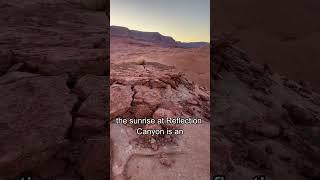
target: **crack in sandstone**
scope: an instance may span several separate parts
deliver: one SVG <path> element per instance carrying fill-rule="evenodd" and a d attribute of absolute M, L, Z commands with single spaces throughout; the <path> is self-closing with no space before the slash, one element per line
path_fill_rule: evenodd
<path fill-rule="evenodd" d="M 68 0 L 75 6 L 69 6 L 66 1 L 33 0 L 28 2 L 20 0 L 12 3 L 0 2 L 0 7 L 7 17 L 1 19 L 1 24 L 9 28 L 1 34 L 0 69 L 1 82 L 17 82 L 10 84 L 4 83 L 0 85 L 2 94 L 6 93 L 11 96 L 2 100 L 1 109 L 4 114 L 3 118 L 13 121 L 14 128 L 1 131 L 1 138 L 5 137 L 6 141 L 2 142 L 0 151 L 5 153 L 2 158 L 11 158 L 5 166 L 1 163 L 1 176 L 7 174 L 10 178 L 22 173 L 32 174 L 35 179 L 90 179 L 92 169 L 95 177 L 97 173 L 100 179 L 104 179 L 106 175 L 102 175 L 95 171 L 97 167 L 92 167 L 98 162 L 93 162 L 95 157 L 83 157 L 80 153 L 84 152 L 87 145 L 85 141 L 77 139 L 78 134 L 88 137 L 87 129 L 101 128 L 94 126 L 87 128 L 86 123 L 90 125 L 90 118 L 79 118 L 79 112 L 84 105 L 83 102 L 95 103 L 74 88 L 80 76 L 88 74 L 107 75 L 107 60 L 103 62 L 94 61 L 95 56 L 99 59 L 106 59 L 104 50 L 109 44 L 103 44 L 101 40 L 94 48 L 92 45 L 106 35 L 106 23 L 104 13 L 86 10 L 79 2 Z M 59 148 L 56 154 L 50 152 L 57 149 L 60 139 L 66 143 L 64 148 Z M 41 1 L 48 1 L 49 5 L 44 7 L 40 5 Z M 99 151 L 88 146 L 92 155 Z M 11 92 L 6 92 L 7 87 L 14 87 Z M 78 28 L 83 25 L 89 25 L 89 28 Z M 20 155 L 19 159 L 15 160 L 13 155 Z M 84 84 L 84 91 L 90 85 Z M 43 149 L 47 144 L 51 146 L 44 150 Z M 8 111 L 3 108 L 9 104 Z M 20 138 L 19 133 L 25 132 Z M 19 116 L 14 115 L 19 113 L 24 113 Z M 93 87 L 98 89 L 96 83 Z M 8 131 L 10 136 L 6 137 Z M 67 74 L 67 79 L 63 78 Z M 80 161 L 85 160 L 84 164 Z M 33 75 L 37 77 L 28 77 Z"/>
<path fill-rule="evenodd" d="M 153 150 L 146 148 L 142 148 L 138 146 L 130 145 L 129 144 L 129 149 L 127 149 L 125 153 L 118 152 L 120 151 L 124 151 L 117 148 L 124 148 L 121 146 L 123 146 L 130 143 L 128 138 L 126 138 L 124 144 L 117 144 L 115 150 L 114 148 L 112 152 L 113 156 L 113 162 L 115 162 L 112 167 L 113 176 L 115 180 L 124 180 L 128 179 L 126 170 L 129 162 L 132 157 L 137 156 L 144 156 L 146 157 L 151 156 L 155 156 L 163 154 L 167 155 L 178 154 L 184 154 L 185 152 L 177 146 L 173 148 L 169 149 L 166 147 L 158 149 L 160 150 L 154 151 Z M 124 130 L 124 131 L 120 133 L 124 133 L 127 135 L 129 134 Z M 115 147 L 114 145 L 110 147 Z"/>
<path fill-rule="evenodd" d="M 66 83 L 67 86 L 70 90 L 71 94 L 75 94 L 77 96 L 77 100 L 74 104 L 70 112 L 70 113 L 72 117 L 72 121 L 68 129 L 67 130 L 65 137 L 67 139 L 72 140 L 73 136 L 73 130 L 76 124 L 78 114 L 77 114 L 82 104 L 87 98 L 90 95 L 85 95 L 85 93 L 80 89 L 74 89 L 74 87 L 77 83 L 78 82 L 78 78 L 71 77 L 69 74 L 68 78 L 69 77 Z"/>
<path fill-rule="evenodd" d="M 130 108 L 129 111 L 133 106 L 133 105 L 136 93 L 137 93 L 134 89 L 135 86 L 133 85 L 131 85 L 131 91 L 133 92 L 131 104 L 130 102 Z"/>
<path fill-rule="evenodd" d="M 148 151 L 143 152 L 140 150 L 138 151 L 132 152 L 132 153 L 126 160 L 126 162 L 123 168 L 123 170 L 122 174 L 124 177 L 124 179 L 123 180 L 129 179 L 129 177 L 126 170 L 128 169 L 128 163 L 132 158 L 137 157 L 153 157 L 163 155 L 178 155 L 187 154 L 183 151 L 179 150 L 173 151 L 175 150 L 167 151 L 151 152 L 146 152 Z M 116 179 L 119 180 L 121 179 Z M 121 175 L 120 176 L 121 178 Z"/>

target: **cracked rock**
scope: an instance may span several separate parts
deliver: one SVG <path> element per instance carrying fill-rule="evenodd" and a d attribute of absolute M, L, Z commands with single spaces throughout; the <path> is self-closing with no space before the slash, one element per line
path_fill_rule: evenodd
<path fill-rule="evenodd" d="M 215 96 L 213 105 L 214 122 L 212 135 L 213 141 L 213 150 L 211 153 L 214 162 L 212 171 L 214 175 L 224 174 L 227 179 L 249 179 L 258 174 L 265 174 L 269 177 L 274 180 L 290 179 L 295 180 L 307 180 L 320 174 L 320 160 L 319 151 L 320 147 L 316 135 L 313 130 L 319 128 L 319 120 L 320 110 L 315 100 L 320 95 L 310 88 L 288 79 L 272 71 L 265 66 L 257 64 L 253 61 L 249 60 L 247 56 L 230 42 L 227 40 L 218 38 L 213 44 L 214 51 L 213 56 L 215 64 L 214 65 L 213 77 L 223 77 L 215 79 L 213 92 Z"/>
<path fill-rule="evenodd" d="M 3 112 L 0 118 L 1 125 L 0 138 L 0 151 L 2 155 L 0 159 L 0 177 L 14 177 L 20 172 L 30 169 L 36 165 L 43 162 L 59 149 L 65 142 L 64 136 L 71 122 L 71 116 L 69 112 L 72 106 L 75 101 L 75 97 L 69 94 L 69 89 L 65 86 L 66 78 L 62 76 L 54 76 L 50 77 L 34 77 L 30 79 L 26 78 L 6 84 L 0 84 L 0 97 L 1 95 L 0 111 Z M 0 80 L 7 77 L 1 77 Z"/>
<path fill-rule="evenodd" d="M 161 97 L 160 92 L 158 89 L 150 89 L 149 87 L 145 86 L 136 86 L 135 85 L 134 90 L 136 93 L 134 98 L 133 103 L 142 104 L 140 103 L 145 103 L 149 105 L 152 109 L 156 107 L 156 106 L 160 104 Z"/>
<path fill-rule="evenodd" d="M 134 93 L 131 88 L 131 86 L 126 86 L 114 84 L 110 86 L 110 98 L 111 96 L 110 105 L 111 109 L 110 110 L 110 119 L 113 119 L 120 115 L 124 114 L 126 112 L 130 109 L 132 100 L 133 100 L 132 97 Z"/>
<path fill-rule="evenodd" d="M 210 175 L 209 145 L 210 133 L 208 104 L 209 94 L 207 90 L 187 81 L 183 75 L 177 72 L 174 68 L 157 63 L 145 63 L 144 68 L 134 63 L 124 63 L 111 66 L 111 96 L 111 105 L 113 116 L 124 116 L 130 118 L 163 118 L 190 117 L 190 114 L 203 118 L 202 124 L 194 125 L 150 124 L 140 124 L 129 126 L 121 124 L 116 124 L 113 120 L 110 123 L 112 170 L 113 179 L 120 180 L 129 178 L 144 180 L 150 179 L 150 172 L 153 172 L 153 179 L 175 179 L 179 180 L 186 179 L 198 179 L 202 180 L 209 179 Z M 182 135 L 166 135 L 162 134 L 146 135 L 138 135 L 136 131 L 137 127 L 142 127 L 142 129 L 147 131 L 151 130 L 164 131 L 168 129 L 177 128 L 185 133 Z M 186 102 L 195 102 L 192 108 L 186 108 Z"/>
<path fill-rule="evenodd" d="M 78 82 L 75 87 L 75 89 L 78 89 L 83 93 L 84 99 L 77 113 L 80 116 L 84 116 L 92 118 L 97 118 L 102 120 L 106 119 L 105 104 L 107 95 L 106 95 L 108 83 L 107 78 L 103 76 L 87 75 L 81 78 Z"/>

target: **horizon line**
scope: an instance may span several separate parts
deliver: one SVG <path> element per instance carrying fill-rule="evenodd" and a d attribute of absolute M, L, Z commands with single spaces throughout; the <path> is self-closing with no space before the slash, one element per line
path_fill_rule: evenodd
<path fill-rule="evenodd" d="M 209 41 L 200 40 L 198 41 L 182 41 L 175 39 L 177 38 L 171 37 L 173 36 L 166 35 L 158 31 L 149 31 L 143 30 L 131 29 L 128 27 L 120 25 L 110 24 L 110 27 L 113 26 L 121 27 L 126 28 L 133 31 L 147 32 L 152 33 L 158 33 L 163 36 L 169 37 L 173 39 L 177 42 L 186 43 L 196 43 L 200 42 L 202 43 L 206 43 L 210 44 L 210 38 Z"/>

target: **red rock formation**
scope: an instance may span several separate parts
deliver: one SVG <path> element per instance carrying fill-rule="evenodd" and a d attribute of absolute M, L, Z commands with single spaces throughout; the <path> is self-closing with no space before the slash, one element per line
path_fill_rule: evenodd
<path fill-rule="evenodd" d="M 285 179 L 299 180 L 317 178 L 320 174 L 320 157 L 318 152 L 320 152 L 320 145 L 319 141 L 320 135 L 320 106 L 315 101 L 319 95 L 310 88 L 304 85 L 290 81 L 285 77 L 272 72 L 268 67 L 257 64 L 250 60 L 246 54 L 232 45 L 232 42 L 224 39 L 217 39 L 213 47 L 215 67 L 213 74 L 215 80 L 213 94 L 213 111 L 214 115 L 212 132 L 213 136 L 213 151 L 211 151 L 213 159 L 213 168 L 212 170 L 214 174 L 225 174 L 228 179 L 249 179 L 254 176 L 264 174 L 267 178 L 276 180 Z"/>
<path fill-rule="evenodd" d="M 0 178 L 5 180 L 16 179 L 22 175 L 32 175 L 34 179 L 104 179 L 108 174 L 107 167 L 105 135 L 105 123 L 106 115 L 105 111 L 106 93 L 108 83 L 106 73 L 106 32 L 107 22 L 104 12 L 95 12 L 84 9 L 78 1 L 46 1 L 34 0 L 30 1 L 14 0 L 14 1 L 0 1 L 0 25 L 1 29 L 0 36 L 0 94 L 1 98 L 0 105 Z"/>
<path fill-rule="evenodd" d="M 184 75 L 178 72 L 175 68 L 157 63 L 147 63 L 143 65 L 138 65 L 134 63 L 111 64 L 110 82 L 111 94 L 110 93 L 111 108 L 111 140 L 112 174 L 114 179 L 125 179 L 128 177 L 133 177 L 137 179 L 149 179 L 151 170 L 153 172 L 153 179 L 184 179 L 187 177 L 193 179 L 210 179 L 209 155 L 210 136 L 209 115 L 209 91 L 187 80 Z M 190 117 L 202 119 L 202 124 L 182 124 L 177 125 L 169 124 L 148 124 L 126 125 L 118 124 L 113 120 L 118 117 L 127 119 L 134 118 L 173 118 L 182 117 L 186 118 Z M 140 135 L 135 131 L 140 128 L 147 130 L 155 130 L 180 129 L 184 130 L 184 135 L 168 135 L 164 134 L 158 135 Z"/>

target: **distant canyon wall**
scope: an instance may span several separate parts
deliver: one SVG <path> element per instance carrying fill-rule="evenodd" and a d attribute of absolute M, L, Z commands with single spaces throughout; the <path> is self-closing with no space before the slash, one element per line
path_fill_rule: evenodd
<path fill-rule="evenodd" d="M 197 48 L 205 46 L 209 44 L 210 43 L 204 42 L 185 42 L 175 41 L 172 37 L 166 36 L 163 35 L 158 32 L 146 32 L 134 30 L 131 30 L 125 27 L 117 26 L 111 26 L 110 29 L 110 33 L 111 37 L 122 37 L 143 41 L 154 43 L 164 47 L 175 48 L 173 47 L 180 48 Z"/>

